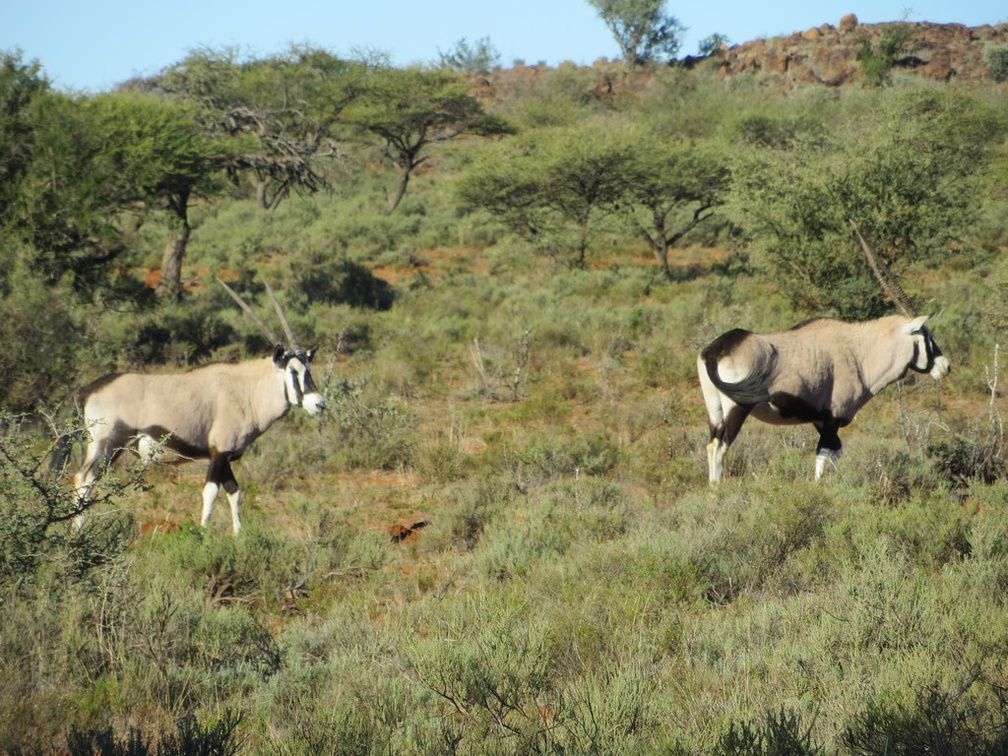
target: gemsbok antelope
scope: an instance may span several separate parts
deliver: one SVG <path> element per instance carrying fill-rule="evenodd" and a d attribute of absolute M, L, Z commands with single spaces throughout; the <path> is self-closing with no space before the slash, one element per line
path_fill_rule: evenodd
<path fill-rule="evenodd" d="M 718 337 L 699 354 L 697 366 L 710 426 L 710 440 L 707 446 L 709 481 L 715 483 L 721 480 L 725 455 L 749 415 L 769 424 L 812 423 L 819 431 L 814 477 L 819 480 L 827 466 L 835 467 L 843 448 L 837 431 L 852 422 L 857 412 L 874 396 L 911 370 L 940 379 L 949 373 L 950 367 L 926 325 L 929 316 L 916 317 L 909 308 L 909 301 L 895 280 L 885 278 L 881 260 L 858 232 L 862 246 L 878 279 L 904 313 L 853 324 L 831 319 L 813 319 L 780 333 L 758 334 L 737 328 Z"/>
<path fill-rule="evenodd" d="M 313 416 L 325 409 L 324 397 L 317 389 L 310 371 L 314 349 L 301 349 L 284 314 L 267 283 L 267 291 L 287 336 L 287 348 L 230 287 L 218 280 L 235 300 L 277 346 L 272 356 L 233 363 L 211 363 L 182 373 L 166 374 L 111 373 L 93 382 L 82 392 L 83 416 L 90 437 L 84 460 L 74 479 L 82 513 L 89 493 L 101 471 L 126 448 L 145 458 L 169 452 L 177 456 L 177 462 L 203 458 L 210 459 L 202 494 L 201 527 L 206 527 L 218 492 L 223 488 L 230 504 L 234 534 L 241 529 L 239 506 L 241 493 L 230 464 L 241 457 L 251 443 L 285 415 L 291 406 L 300 406 Z"/>

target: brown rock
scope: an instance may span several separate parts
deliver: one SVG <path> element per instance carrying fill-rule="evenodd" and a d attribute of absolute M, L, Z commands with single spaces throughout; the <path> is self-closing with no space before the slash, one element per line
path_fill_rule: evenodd
<path fill-rule="evenodd" d="M 857 71 L 856 56 L 850 48 L 830 47 L 818 49 L 812 52 L 807 61 L 808 68 L 817 81 L 828 86 L 840 86 L 853 80 Z"/>
<path fill-rule="evenodd" d="M 952 57 L 948 50 L 936 50 L 929 60 L 924 65 L 920 67 L 919 72 L 933 78 L 946 81 L 952 78 L 955 73 L 955 69 L 952 63 Z"/>
<path fill-rule="evenodd" d="M 763 69 L 769 72 L 784 73 L 787 69 L 787 56 L 782 54 L 775 48 L 771 48 L 766 51 L 763 60 Z"/>
<path fill-rule="evenodd" d="M 852 31 L 857 28 L 859 22 L 857 16 L 853 13 L 849 13 L 841 18 L 839 22 L 839 27 L 842 32 L 847 32 Z"/>

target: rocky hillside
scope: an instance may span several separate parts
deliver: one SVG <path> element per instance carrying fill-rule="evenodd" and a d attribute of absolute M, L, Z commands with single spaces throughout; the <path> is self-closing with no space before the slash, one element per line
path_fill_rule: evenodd
<path fill-rule="evenodd" d="M 854 13 L 841 18 L 837 26 L 826 24 L 787 36 L 750 41 L 723 49 L 718 55 L 721 61 L 721 74 L 725 76 L 747 73 L 758 75 L 769 84 L 786 89 L 803 84 L 848 85 L 857 81 L 860 73 L 858 51 L 866 38 L 875 50 L 883 38 L 896 24 L 861 25 Z M 984 48 L 989 44 L 1008 44 L 1008 24 L 969 27 L 959 24 L 937 24 L 926 22 L 899 22 L 900 26 L 909 27 L 911 33 L 894 62 L 895 70 L 911 70 L 918 74 L 940 80 L 954 79 L 980 81 L 991 78 L 984 59 Z"/>

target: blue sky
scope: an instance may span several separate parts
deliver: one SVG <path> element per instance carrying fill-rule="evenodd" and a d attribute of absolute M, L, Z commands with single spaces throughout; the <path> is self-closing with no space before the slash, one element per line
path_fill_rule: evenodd
<path fill-rule="evenodd" d="M 618 46 L 587 0 L 347 0 L 273 0 L 173 0 L 164 4 L 140 0 L 24 0 L 7 4 L 0 27 L 0 50 L 21 49 L 26 60 L 37 60 L 57 88 L 101 92 L 133 76 L 154 74 L 199 47 L 232 47 L 253 58 L 279 53 L 293 44 L 307 43 L 343 56 L 365 49 L 387 52 L 397 65 L 435 61 L 463 38 L 472 43 L 487 37 L 505 67 L 517 61 L 554 65 L 565 60 L 586 65 L 601 57 L 618 58 Z M 853 11 L 864 24 L 900 20 L 964 23 L 969 26 L 1008 23 L 1008 4 L 1003 0 L 914 0 L 795 0 L 779 1 L 668 2 L 666 9 L 688 28 L 680 55 L 696 53 L 698 42 L 714 33 L 725 35 L 733 43 L 794 32 L 827 23 L 836 24 L 842 16 Z"/>

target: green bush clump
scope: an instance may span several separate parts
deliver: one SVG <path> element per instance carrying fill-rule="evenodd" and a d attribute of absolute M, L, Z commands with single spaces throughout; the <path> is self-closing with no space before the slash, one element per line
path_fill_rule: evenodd
<path fill-rule="evenodd" d="M 85 356 L 93 342 L 93 334 L 87 326 L 88 317 L 85 311 L 75 304 L 76 296 L 70 287 L 62 283 L 53 284 L 26 270 L 18 261 L 0 282 L 0 342 L 6 346 L 0 352 L 0 411 L 19 413 L 31 411 L 40 406 L 53 407 L 58 400 L 69 398 L 78 371 L 89 359 Z M 0 259 L 5 258 L 5 265 L 11 264 L 17 258 L 7 247 L 0 246 Z"/>
<path fill-rule="evenodd" d="M 613 470 L 619 460 L 619 449 L 605 434 L 583 434 L 575 439 L 540 437 L 518 452 L 514 461 L 516 478 L 536 486 L 554 478 L 577 475 L 603 475 Z"/>
<path fill-rule="evenodd" d="M 367 389 L 370 379 L 340 379 L 331 388 L 326 418 L 327 436 L 331 440 L 332 458 L 345 468 L 392 469 L 410 463 L 415 453 L 416 441 L 414 434 L 418 419 L 408 406 L 393 397 L 373 397 Z"/>
<path fill-rule="evenodd" d="M 996 82 L 1001 82 L 1008 81 L 1008 45 L 989 45 L 984 48 L 984 59 L 992 76 Z"/>
<path fill-rule="evenodd" d="M 125 737 L 119 738 L 111 728 L 84 730 L 73 726 L 67 738 L 67 749 L 72 756 L 145 756 L 149 754 L 159 756 L 235 756 L 241 752 L 241 741 L 237 734 L 242 715 L 227 710 L 223 715 L 211 724 L 202 724 L 193 716 L 184 717 L 177 723 L 175 731 L 147 737 L 141 728 L 130 728 Z"/>
<path fill-rule="evenodd" d="M 720 736 L 712 753 L 718 756 L 813 756 L 822 752 L 822 745 L 814 742 L 811 732 L 811 725 L 806 726 L 801 715 L 792 711 L 781 711 L 767 713 L 761 721 L 746 721 L 739 723 L 732 722 L 727 731 Z"/>
<path fill-rule="evenodd" d="M 918 692 L 911 703 L 885 697 L 874 701 L 857 714 L 842 734 L 842 742 L 852 756 L 908 756 L 933 753 L 951 756 L 991 756 L 1004 753 L 1008 745 L 1008 723 L 1003 714 L 991 720 L 966 691 L 949 691 L 933 685 Z"/>

